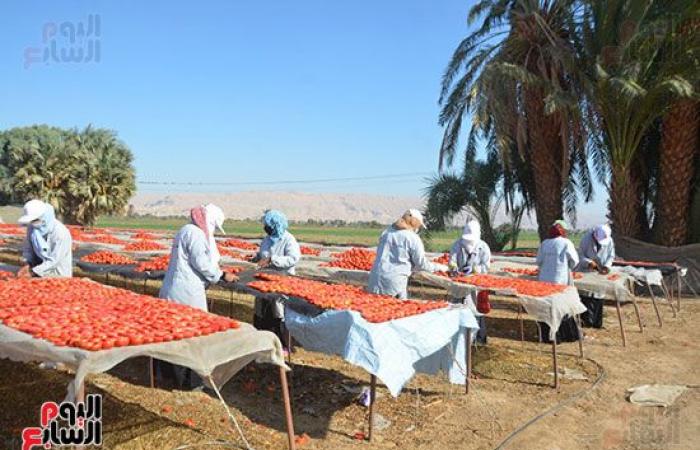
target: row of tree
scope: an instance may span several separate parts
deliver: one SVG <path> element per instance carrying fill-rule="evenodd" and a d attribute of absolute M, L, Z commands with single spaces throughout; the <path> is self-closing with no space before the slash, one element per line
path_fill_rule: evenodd
<path fill-rule="evenodd" d="M 521 208 L 534 209 L 541 239 L 545 237 L 549 225 L 566 214 L 575 219 L 576 202 L 592 200 L 595 177 L 606 187 L 609 197 L 609 217 L 615 232 L 669 246 L 683 245 L 692 238 L 692 221 L 700 219 L 692 214 L 691 202 L 700 206 L 697 169 L 700 144 L 700 112 L 698 100 L 700 73 L 700 3 L 695 0 L 486 0 L 478 2 L 469 12 L 469 20 L 477 28 L 459 44 L 445 72 L 442 83 L 440 123 L 445 129 L 440 155 L 440 170 L 451 167 L 460 147 L 460 136 L 466 135 L 465 167 L 463 175 L 443 174 L 433 180 L 429 189 L 429 217 L 433 220 L 453 214 L 456 207 L 441 208 L 437 198 L 444 195 L 444 183 L 452 177 L 467 183 L 461 188 L 472 192 L 454 200 L 463 205 L 473 205 L 475 175 L 468 175 L 478 142 L 484 143 L 489 155 L 486 165 L 497 174 L 496 196 L 505 200 L 506 210 L 519 214 Z"/>
<path fill-rule="evenodd" d="M 5 203 L 20 203 L 33 198 L 41 199 L 52 204 L 58 213 L 67 223 L 92 225 L 99 215 L 125 212 L 129 200 L 135 192 L 135 174 L 132 154 L 128 147 L 118 139 L 114 132 L 89 126 L 82 130 L 64 129 L 42 125 L 9 129 L 0 133 L 0 202 Z"/>

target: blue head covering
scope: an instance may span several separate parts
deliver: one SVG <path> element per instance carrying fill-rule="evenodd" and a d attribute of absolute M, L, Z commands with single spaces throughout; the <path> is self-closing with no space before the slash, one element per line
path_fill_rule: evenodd
<path fill-rule="evenodd" d="M 30 240 L 31 239 L 32 246 L 35 252 L 42 260 L 47 260 L 49 248 L 46 237 L 50 231 L 54 228 L 56 221 L 54 207 L 47 203 L 47 208 L 40 218 L 41 224 L 36 226 L 31 224 Z"/>
<path fill-rule="evenodd" d="M 288 228 L 288 222 L 286 216 L 282 212 L 275 210 L 268 210 L 263 217 L 263 224 L 267 227 L 273 231 L 269 235 L 273 243 L 277 242 L 284 234 Z"/>

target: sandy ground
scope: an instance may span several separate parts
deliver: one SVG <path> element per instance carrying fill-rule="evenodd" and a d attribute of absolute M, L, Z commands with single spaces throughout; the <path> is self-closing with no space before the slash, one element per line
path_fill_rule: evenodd
<path fill-rule="evenodd" d="M 312 439 L 302 448 L 335 450 L 360 448 L 435 449 L 495 449 L 511 432 L 535 416 L 582 392 L 583 396 L 517 434 L 505 449 L 692 449 L 700 447 L 700 373 L 699 330 L 694 322 L 700 313 L 700 301 L 686 298 L 676 319 L 665 304 L 661 309 L 665 324 L 659 328 L 650 303 L 642 300 L 641 308 L 646 328 L 640 334 L 631 304 L 623 309 L 627 334 L 627 348 L 622 347 L 614 308 L 606 308 L 604 330 L 586 329 L 585 358 L 579 360 L 577 343 L 560 344 L 560 371 L 576 371 L 587 380 L 564 379 L 559 393 L 551 388 L 551 346 L 536 343 L 536 327 L 532 321 L 525 321 L 526 342 L 521 343 L 515 313 L 500 308 L 489 315 L 489 345 L 475 349 L 473 391 L 465 396 L 463 387 L 447 384 L 443 377 L 417 376 L 397 399 L 380 386 L 376 409 L 381 418 L 372 443 L 358 439 L 360 433 L 367 433 L 367 409 L 354 401 L 358 393 L 370 380 L 365 372 L 337 358 L 298 349 L 293 356 L 293 368 L 290 379 L 297 435 L 306 432 Z M 104 394 L 105 449 L 136 449 L 213 448 L 216 439 L 225 448 L 245 448 L 232 427 L 221 404 L 212 395 L 174 390 L 162 386 L 154 390 L 148 387 L 146 359 L 134 359 L 121 364 L 108 373 L 89 377 L 88 391 Z M 277 371 L 267 365 L 250 365 L 223 388 L 223 395 L 254 449 L 285 449 L 284 417 Z M 37 424 L 41 401 L 62 399 L 71 374 L 40 369 L 35 365 L 0 360 L 0 395 L 5 406 L 0 413 L 0 449 L 20 448 L 18 437 L 23 427 Z M 624 393 L 628 387 L 651 383 L 694 385 L 670 408 L 644 408 L 629 404 Z M 215 311 L 249 321 L 252 317 L 252 297 L 236 295 L 232 304 L 225 295 L 216 300 Z M 188 418 L 195 422 L 189 426 L 183 424 Z M 603 380 L 590 390 L 600 376 Z"/>

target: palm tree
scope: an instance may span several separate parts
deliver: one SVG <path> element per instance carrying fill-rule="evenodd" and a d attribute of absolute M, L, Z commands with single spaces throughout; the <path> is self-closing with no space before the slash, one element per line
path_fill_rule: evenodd
<path fill-rule="evenodd" d="M 470 142 L 475 131 L 494 141 L 501 154 L 507 154 L 512 144 L 517 143 L 519 156 L 532 174 L 532 192 L 540 237 L 544 238 L 551 223 L 562 217 L 565 203 L 568 211 L 573 211 L 577 189 L 582 189 L 587 200 L 591 193 L 585 154 L 585 140 L 581 115 L 578 111 L 580 92 L 577 79 L 566 70 L 571 65 L 567 60 L 574 53 L 569 37 L 574 31 L 572 17 L 574 1 L 525 0 L 495 0 L 478 2 L 469 13 L 470 22 L 481 16 L 481 25 L 458 45 L 443 77 L 440 103 L 442 107 L 439 122 L 445 129 L 440 155 L 440 169 L 453 161 L 463 123 L 472 114 Z"/>
<path fill-rule="evenodd" d="M 605 153 L 596 160 L 606 166 L 598 171 L 609 171 L 610 215 L 615 231 L 628 236 L 641 237 L 642 231 L 640 224 L 642 201 L 640 194 L 643 190 L 638 175 L 634 169 L 635 155 L 650 127 L 666 113 L 674 100 L 693 97 L 694 93 L 692 80 L 698 72 L 698 57 L 697 36 L 690 37 L 668 32 L 658 33 L 659 29 L 667 24 L 671 17 L 691 18 L 698 14 L 694 0 L 677 0 L 666 2 L 651 0 L 584 0 L 580 29 L 576 34 L 577 62 L 586 94 L 586 103 L 595 117 L 590 124 L 591 129 L 600 131 L 595 134 L 597 152 Z M 684 52 L 670 53 L 675 48 L 683 48 Z"/>
<path fill-rule="evenodd" d="M 486 161 L 475 160 L 475 152 L 469 151 L 465 157 L 465 163 L 461 175 L 442 173 L 431 179 L 426 191 L 427 200 L 426 217 L 429 229 L 444 229 L 446 223 L 458 214 L 465 212 L 480 222 L 484 241 L 495 251 L 500 251 L 511 239 L 516 241 L 522 215 L 525 209 L 525 201 L 521 204 L 517 204 L 509 210 L 513 218 L 511 226 L 495 227 L 494 220 L 507 195 L 512 198 L 516 195 L 514 192 L 504 193 L 504 173 L 497 154 L 492 151 Z"/>

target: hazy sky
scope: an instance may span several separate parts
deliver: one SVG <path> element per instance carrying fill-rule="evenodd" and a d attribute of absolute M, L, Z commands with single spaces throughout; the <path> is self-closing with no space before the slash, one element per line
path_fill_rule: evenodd
<path fill-rule="evenodd" d="M 442 134 L 437 124 L 439 78 L 456 44 L 468 31 L 466 15 L 472 2 L 460 0 L 350 0 L 187 1 L 28 1 L 5 2 L 1 19 L 0 128 L 40 123 L 69 127 L 91 124 L 114 129 L 134 152 L 139 180 L 152 181 L 243 183 L 238 185 L 208 187 L 212 190 L 280 189 L 420 195 L 425 175 L 437 169 L 437 151 Z M 70 26 L 62 28 L 64 22 L 87 27 L 89 14 L 99 15 L 99 36 L 77 38 L 73 46 L 85 49 L 99 41 L 99 61 L 81 62 L 66 62 L 60 52 L 70 46 Z M 251 182 L 369 177 L 390 174 L 412 174 L 394 178 L 287 184 L 243 184 Z M 143 191 L 189 190 L 193 187 L 139 185 Z M 42 59 L 53 40 L 59 50 Z M 601 212 L 604 202 L 585 209 Z M 56 32 L 44 26 L 55 22 Z"/>

